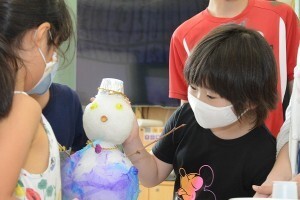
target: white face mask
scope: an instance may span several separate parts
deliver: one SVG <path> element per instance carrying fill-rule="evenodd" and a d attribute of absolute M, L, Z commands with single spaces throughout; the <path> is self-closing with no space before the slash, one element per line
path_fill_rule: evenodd
<path fill-rule="evenodd" d="M 201 127 L 208 129 L 223 127 L 224 127 L 231 124 L 235 122 L 239 119 L 232 110 L 233 106 L 231 105 L 224 107 L 215 107 L 205 103 L 200 100 L 192 95 L 192 94 L 188 93 L 188 100 L 192 110 L 193 110 L 196 120 Z"/>
<path fill-rule="evenodd" d="M 58 63 L 57 54 L 55 51 L 54 53 L 51 61 L 47 63 L 45 57 L 42 52 L 40 48 L 38 49 L 46 65 L 43 75 L 39 82 L 34 86 L 34 88 L 29 91 L 28 94 L 36 94 L 41 95 L 45 93 L 48 90 L 52 83 L 55 76 L 56 72 L 58 68 Z"/>

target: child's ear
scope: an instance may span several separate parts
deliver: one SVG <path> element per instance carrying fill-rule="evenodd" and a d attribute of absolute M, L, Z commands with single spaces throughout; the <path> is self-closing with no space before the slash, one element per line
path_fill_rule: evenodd
<path fill-rule="evenodd" d="M 49 31 L 51 27 L 50 23 L 46 22 L 45 22 L 40 25 L 39 25 L 34 34 L 34 41 L 36 46 L 40 48 L 43 48 L 46 44 L 47 46 L 47 43 L 49 35 Z"/>

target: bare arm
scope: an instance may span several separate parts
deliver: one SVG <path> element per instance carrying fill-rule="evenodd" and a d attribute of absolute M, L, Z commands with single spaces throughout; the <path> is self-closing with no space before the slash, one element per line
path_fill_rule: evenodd
<path fill-rule="evenodd" d="M 143 145 L 139 136 L 139 131 L 138 126 L 136 121 L 134 124 L 132 133 L 130 138 L 127 139 L 123 144 L 123 146 L 125 154 L 129 156 L 129 158 L 134 166 L 138 169 L 139 177 L 140 180 L 142 184 L 146 187 L 152 187 L 157 185 L 166 179 L 168 175 L 169 175 L 173 168 L 173 166 L 160 160 L 153 155 L 152 155 L 145 150 L 141 150 L 139 154 L 132 154 L 134 153 L 138 150 L 143 149 Z"/>
<path fill-rule="evenodd" d="M 267 182 L 269 180 L 272 184 L 272 181 L 277 180 L 289 180 L 292 178 L 292 174 L 291 169 L 289 155 L 289 146 L 287 142 L 279 152 L 278 156 L 272 170 L 271 171 L 267 178 Z"/>
<path fill-rule="evenodd" d="M 275 163 L 265 182 L 260 186 L 254 186 L 253 188 L 256 192 L 255 196 L 253 197 L 268 197 L 272 192 L 272 187 L 273 181 L 278 180 L 291 180 L 292 176 L 292 171 L 290 163 L 289 154 L 289 146 L 288 142 L 289 138 L 289 134 L 291 123 L 291 103 L 290 103 L 286 111 L 286 119 L 280 130 L 280 132 L 277 137 L 277 149 L 278 155 Z M 290 95 L 293 87 L 293 83 L 294 81 L 293 80 L 288 82 L 288 89 L 290 93 Z"/>
<path fill-rule="evenodd" d="M 39 105 L 31 98 L 22 94 L 18 94 L 14 96 L 12 111 L 11 109 L 9 116 L 5 118 L 0 121 L 0 175 L 1 179 L 0 184 L 0 197 L 4 199 L 15 199 L 14 194 L 14 190 L 17 184 L 18 179 L 20 171 L 24 164 L 36 131 L 41 117 L 41 109 Z"/>

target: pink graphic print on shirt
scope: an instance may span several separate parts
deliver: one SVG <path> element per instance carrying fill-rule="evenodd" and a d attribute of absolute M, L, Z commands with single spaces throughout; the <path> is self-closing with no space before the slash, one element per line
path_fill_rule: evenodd
<path fill-rule="evenodd" d="M 177 192 L 177 195 L 181 197 L 184 200 L 195 200 L 196 196 L 196 191 L 201 190 L 199 189 L 203 188 L 203 191 L 200 192 L 206 191 L 204 192 L 210 192 L 215 198 L 216 200 L 216 197 L 214 193 L 208 189 L 212 184 L 214 179 L 214 175 L 213 171 L 211 167 L 207 165 L 203 165 L 199 170 L 199 173 L 192 173 L 186 174 L 186 172 L 184 168 L 180 168 L 179 170 L 180 178 L 180 187 Z M 204 168 L 208 168 L 212 172 L 212 176 L 211 183 L 207 184 L 208 183 L 204 184 L 204 182 L 205 182 L 201 176 L 201 169 L 203 169 Z"/>

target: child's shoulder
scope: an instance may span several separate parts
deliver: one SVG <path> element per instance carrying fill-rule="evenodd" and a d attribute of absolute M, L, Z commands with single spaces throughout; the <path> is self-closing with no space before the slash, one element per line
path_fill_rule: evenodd
<path fill-rule="evenodd" d="M 26 111 L 30 111 L 34 114 L 35 113 L 40 113 L 41 115 L 41 107 L 39 103 L 31 97 L 25 93 L 15 93 L 14 96 L 13 101 L 13 105 L 12 110 L 18 109 L 20 111 L 18 112 Z"/>
<path fill-rule="evenodd" d="M 179 38 L 183 38 L 188 34 L 194 30 L 194 27 L 197 27 L 199 24 L 201 27 L 205 27 L 206 26 L 205 21 L 206 23 L 206 15 L 203 13 L 207 13 L 207 10 L 205 10 L 193 16 L 185 21 L 177 27 L 173 34 L 173 37 Z"/>
<path fill-rule="evenodd" d="M 269 144 L 271 146 L 276 146 L 276 139 L 271 133 L 265 125 L 262 125 L 255 128 L 247 134 L 251 135 L 251 137 L 253 141 L 256 145 L 261 145 L 263 146 Z"/>
<path fill-rule="evenodd" d="M 24 137 L 32 138 L 35 133 L 39 123 L 40 123 L 41 119 L 41 108 L 39 104 L 31 97 L 23 93 L 15 93 L 13 100 L 11 109 L 9 112 L 8 116 L 1 121 L 0 126 L 0 132 L 4 133 L 5 135 L 8 131 L 13 138 L 13 135 L 19 137 L 21 133 Z"/>
<path fill-rule="evenodd" d="M 285 17 L 286 15 L 290 15 L 290 14 L 294 15 L 295 13 L 293 9 L 287 4 L 279 1 L 270 1 L 260 0 L 256 0 L 255 2 L 255 6 L 258 8 L 271 11 L 272 12 L 276 13 L 280 16 Z"/>

